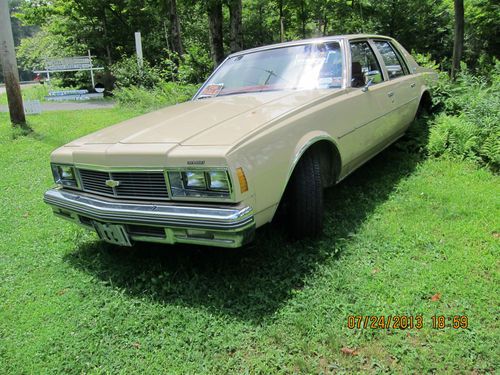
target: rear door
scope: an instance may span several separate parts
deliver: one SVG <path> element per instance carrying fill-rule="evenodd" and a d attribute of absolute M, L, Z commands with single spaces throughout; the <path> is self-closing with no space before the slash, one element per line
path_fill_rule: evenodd
<path fill-rule="evenodd" d="M 416 83 L 416 76 L 410 73 L 407 65 L 402 55 L 393 44 L 388 40 L 378 40 L 374 39 L 372 43 L 376 52 L 379 56 L 384 69 L 386 71 L 389 81 L 393 83 L 392 110 L 390 123 L 395 124 L 395 129 L 388 129 L 392 134 L 400 133 L 405 130 L 412 121 L 415 115 L 418 104 L 418 89 Z"/>

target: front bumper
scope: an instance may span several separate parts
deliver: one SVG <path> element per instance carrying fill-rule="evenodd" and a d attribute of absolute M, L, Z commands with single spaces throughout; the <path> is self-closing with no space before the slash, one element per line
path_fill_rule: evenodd
<path fill-rule="evenodd" d="M 228 206 L 214 205 L 190 205 L 171 202 L 151 203 L 132 201 L 120 201 L 79 192 L 54 188 L 46 192 L 43 200 L 53 208 L 54 214 L 90 229 L 94 229 L 93 223 L 96 221 L 102 223 L 123 225 L 132 240 L 173 244 L 178 243 L 186 243 L 233 248 L 242 246 L 253 239 L 255 228 L 255 222 L 251 207 L 240 204 Z"/>

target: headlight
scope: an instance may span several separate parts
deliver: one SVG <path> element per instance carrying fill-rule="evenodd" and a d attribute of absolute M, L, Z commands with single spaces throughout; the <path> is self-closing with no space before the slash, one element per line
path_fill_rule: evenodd
<path fill-rule="evenodd" d="M 230 190 L 228 177 L 226 171 L 213 171 L 208 173 L 209 179 L 208 183 L 209 189 L 217 191 L 228 191 Z"/>
<path fill-rule="evenodd" d="M 206 182 L 205 173 L 203 172 L 187 171 L 189 172 L 182 172 L 182 176 L 184 181 L 184 185 L 186 189 L 198 189 L 205 190 L 207 186 Z"/>
<path fill-rule="evenodd" d="M 65 186 L 72 187 L 78 187 L 78 183 L 77 183 L 75 171 L 74 167 L 67 165 L 62 165 L 52 164 L 51 166 L 54 179 L 55 183 Z"/>
<path fill-rule="evenodd" d="M 185 171 L 169 171 L 168 175 L 172 196 L 173 197 L 226 198 L 231 198 L 231 186 L 229 176 L 227 170 L 187 170 Z"/>

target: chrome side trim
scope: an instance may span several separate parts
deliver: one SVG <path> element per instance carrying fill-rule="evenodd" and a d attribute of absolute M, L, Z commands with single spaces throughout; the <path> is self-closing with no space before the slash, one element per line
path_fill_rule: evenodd
<path fill-rule="evenodd" d="M 402 107 L 406 106 L 417 99 L 418 98 L 413 98 L 398 106 L 399 107 L 394 108 L 387 112 L 377 117 L 354 128 L 336 137 L 339 139 L 339 140 L 348 135 L 366 126 L 371 124 L 377 120 L 395 111 L 399 111 Z"/>
<path fill-rule="evenodd" d="M 129 224 L 148 225 L 181 228 L 196 228 L 221 231 L 235 231 L 255 225 L 252 208 L 244 205 L 229 206 L 225 207 L 205 205 L 201 206 L 193 206 L 170 203 L 155 203 L 125 202 L 93 196 L 87 194 L 71 192 L 61 189 L 51 189 L 44 194 L 44 201 L 51 206 L 97 220 L 109 222 Z"/>

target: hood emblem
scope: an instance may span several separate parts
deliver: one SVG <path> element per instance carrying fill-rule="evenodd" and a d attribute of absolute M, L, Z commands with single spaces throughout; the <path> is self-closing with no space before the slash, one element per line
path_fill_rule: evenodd
<path fill-rule="evenodd" d="M 113 188 L 114 188 L 120 185 L 120 181 L 112 180 L 106 180 L 105 182 L 106 186 Z"/>

